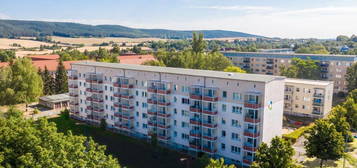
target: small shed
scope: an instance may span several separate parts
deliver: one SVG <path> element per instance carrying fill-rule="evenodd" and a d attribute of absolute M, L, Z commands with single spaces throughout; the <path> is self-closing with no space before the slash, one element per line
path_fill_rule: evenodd
<path fill-rule="evenodd" d="M 52 109 L 64 109 L 68 107 L 69 105 L 70 97 L 68 93 L 64 93 L 66 94 L 61 94 L 45 96 L 39 98 L 39 104 L 49 108 Z"/>

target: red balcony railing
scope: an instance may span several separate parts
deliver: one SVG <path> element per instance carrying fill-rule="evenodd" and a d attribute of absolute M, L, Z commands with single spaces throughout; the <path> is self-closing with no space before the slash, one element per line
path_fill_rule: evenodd
<path fill-rule="evenodd" d="M 200 138 L 198 137 L 201 137 L 201 135 L 199 131 L 190 131 L 190 136 L 196 137 Z"/>
<path fill-rule="evenodd" d="M 190 110 L 190 111 L 195 112 L 202 112 L 201 108 L 197 107 L 192 107 L 191 105 Z"/>
<path fill-rule="evenodd" d="M 214 123 L 203 122 L 202 125 L 206 127 L 212 128 L 216 128 L 218 126 L 216 125 L 218 124 Z"/>
<path fill-rule="evenodd" d="M 190 94 L 190 99 L 200 100 L 203 98 L 201 97 L 203 96 L 199 95 Z"/>
<path fill-rule="evenodd" d="M 78 88 L 78 85 L 72 85 L 74 84 L 70 85 L 69 84 L 69 88 L 74 89 Z"/>
<path fill-rule="evenodd" d="M 158 125 L 154 122 L 149 121 L 148 124 L 149 126 L 156 127 Z"/>
<path fill-rule="evenodd" d="M 133 88 L 133 84 L 120 84 L 120 87 L 123 88 Z"/>
<path fill-rule="evenodd" d="M 200 145 L 194 144 L 191 144 L 189 145 L 191 149 L 192 148 L 200 150 L 201 149 Z"/>
<path fill-rule="evenodd" d="M 163 129 L 166 129 L 170 128 L 170 125 L 161 123 L 157 123 L 157 126 Z"/>
<path fill-rule="evenodd" d="M 209 153 L 213 153 L 217 152 L 217 149 L 207 148 L 209 147 L 203 147 L 202 150 Z"/>
<path fill-rule="evenodd" d="M 126 104 L 127 105 L 123 104 L 119 106 L 122 108 L 127 109 L 133 109 L 134 107 L 134 106 Z"/>
<path fill-rule="evenodd" d="M 249 151 L 254 152 L 257 150 L 257 147 L 247 146 L 249 145 L 244 145 L 243 147 L 244 149 Z"/>
<path fill-rule="evenodd" d="M 148 88 L 147 91 L 152 93 L 156 93 L 157 91 L 157 89 L 153 88 Z"/>
<path fill-rule="evenodd" d="M 260 119 L 256 119 L 248 117 L 245 117 L 244 121 L 246 122 L 253 123 L 259 123 L 260 121 Z"/>
<path fill-rule="evenodd" d="M 201 136 L 204 137 L 202 138 L 208 140 L 213 141 L 217 140 L 217 136 L 211 135 L 205 135 Z"/>
<path fill-rule="evenodd" d="M 166 141 L 170 139 L 170 137 L 168 136 L 157 135 L 157 137 L 159 140 L 163 140 Z"/>
<path fill-rule="evenodd" d="M 244 131 L 244 136 L 247 136 L 255 138 L 256 137 L 260 136 L 260 133 L 258 132 L 254 132 L 256 133 L 249 131 Z"/>
<path fill-rule="evenodd" d="M 256 109 L 261 107 L 261 104 L 253 103 L 244 103 L 244 107 L 249 108 L 251 108 Z"/>
<path fill-rule="evenodd" d="M 147 99 L 147 103 L 152 104 L 157 104 L 157 100 L 151 99 Z"/>
<path fill-rule="evenodd" d="M 74 97 L 78 97 L 78 94 L 72 93 L 70 93 L 69 96 Z"/>
<path fill-rule="evenodd" d="M 207 96 L 203 96 L 203 100 L 207 101 L 211 101 L 214 102 L 218 101 L 218 97 L 217 96 L 213 97 Z"/>
<path fill-rule="evenodd" d="M 213 110 L 203 109 L 202 113 L 210 115 L 217 115 L 218 113 L 218 111 L 217 110 Z"/>
<path fill-rule="evenodd" d="M 172 92 L 170 90 L 160 89 L 159 90 L 158 88 L 157 93 L 162 94 L 169 94 Z"/>
<path fill-rule="evenodd" d="M 201 121 L 196 120 L 194 119 L 190 119 L 190 124 L 197 125 L 201 125 Z"/>
<path fill-rule="evenodd" d="M 77 80 L 79 78 L 76 76 L 69 76 L 68 79 L 73 80 Z"/>
<path fill-rule="evenodd" d="M 157 115 L 161 117 L 166 117 L 166 118 L 171 116 L 171 114 L 166 113 L 162 113 L 158 112 Z"/>
<path fill-rule="evenodd" d="M 158 101 L 158 105 L 165 106 L 169 106 L 170 104 L 170 102 L 168 102 Z"/>

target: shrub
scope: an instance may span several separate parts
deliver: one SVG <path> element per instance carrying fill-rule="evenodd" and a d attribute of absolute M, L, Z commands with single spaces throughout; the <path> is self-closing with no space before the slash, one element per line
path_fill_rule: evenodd
<path fill-rule="evenodd" d="M 39 114 L 40 112 L 36 107 L 33 111 L 33 114 Z"/>
<path fill-rule="evenodd" d="M 312 127 L 312 124 L 309 124 L 311 125 L 301 127 L 297 129 L 292 132 L 287 134 L 283 134 L 282 138 L 283 137 L 286 140 L 291 141 L 289 142 L 295 143 L 297 139 L 301 137 L 305 132 L 307 130 Z"/>

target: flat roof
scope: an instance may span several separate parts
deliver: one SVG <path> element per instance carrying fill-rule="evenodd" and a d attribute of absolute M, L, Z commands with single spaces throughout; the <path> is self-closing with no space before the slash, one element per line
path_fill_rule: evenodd
<path fill-rule="evenodd" d="M 312 60 L 327 61 L 335 60 L 336 61 L 357 61 L 357 55 L 339 55 L 319 54 L 307 54 L 287 53 L 278 53 L 260 52 L 223 52 L 221 53 L 225 56 L 235 57 L 233 56 L 244 57 L 254 57 L 273 58 L 299 58 L 304 59 L 311 58 Z"/>
<path fill-rule="evenodd" d="M 332 84 L 333 84 L 333 81 L 329 81 L 315 80 L 300 79 L 292 78 L 286 78 L 285 81 L 287 83 L 291 83 L 306 84 L 312 85 L 325 86 Z"/>
<path fill-rule="evenodd" d="M 64 93 L 66 94 L 59 94 L 55 95 L 43 96 L 39 98 L 39 99 L 43 101 L 55 103 L 59 102 L 68 101 L 70 100 L 70 95 L 69 97 L 68 93 Z"/>
<path fill-rule="evenodd" d="M 174 74 L 182 75 L 195 76 L 215 78 L 229 79 L 236 80 L 252 81 L 257 82 L 269 82 L 275 80 L 282 80 L 286 78 L 282 76 L 265 75 L 257 74 L 237 73 L 217 71 L 205 70 L 190 69 L 178 68 L 166 67 L 152 66 L 140 65 L 126 64 L 114 63 L 92 62 L 80 62 L 78 63 L 72 63 L 71 65 L 87 66 L 102 67 L 107 68 L 124 69 L 141 71 L 154 72 Z"/>

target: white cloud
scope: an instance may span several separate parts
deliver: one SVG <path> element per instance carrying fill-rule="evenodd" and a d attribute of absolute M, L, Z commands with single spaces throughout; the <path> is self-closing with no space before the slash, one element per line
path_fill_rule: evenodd
<path fill-rule="evenodd" d="M 305 14 L 342 14 L 353 13 L 357 13 L 357 7 L 326 7 L 322 8 L 311 8 L 307 9 L 295 10 L 280 12 L 274 14 L 286 15 L 290 15 Z"/>
<path fill-rule="evenodd" d="M 223 10 L 231 10 L 248 11 L 246 12 L 253 11 L 270 11 L 274 9 L 273 7 L 267 6 L 198 6 L 196 7 L 190 7 L 193 8 L 206 9 Z"/>
<path fill-rule="evenodd" d="M 10 19 L 11 17 L 3 13 L 0 13 L 0 19 Z"/>

